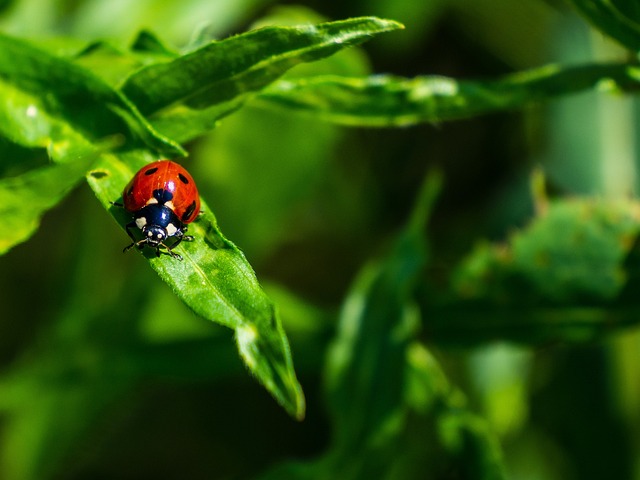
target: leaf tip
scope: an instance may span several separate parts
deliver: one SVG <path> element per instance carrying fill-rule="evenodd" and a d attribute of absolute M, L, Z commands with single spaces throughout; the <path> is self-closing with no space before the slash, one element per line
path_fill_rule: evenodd
<path fill-rule="evenodd" d="M 367 17 L 369 21 L 375 23 L 379 27 L 381 31 L 390 31 L 406 29 L 405 28 L 404 24 L 394 20 L 377 17 L 373 16 L 374 17 Z"/>

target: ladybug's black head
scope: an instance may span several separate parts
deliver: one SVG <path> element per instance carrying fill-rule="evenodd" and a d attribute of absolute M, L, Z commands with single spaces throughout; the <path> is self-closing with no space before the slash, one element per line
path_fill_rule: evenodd
<path fill-rule="evenodd" d="M 146 243 L 154 247 L 162 244 L 168 235 L 167 231 L 164 227 L 157 225 L 145 225 L 142 229 L 144 235 L 146 240 Z"/>

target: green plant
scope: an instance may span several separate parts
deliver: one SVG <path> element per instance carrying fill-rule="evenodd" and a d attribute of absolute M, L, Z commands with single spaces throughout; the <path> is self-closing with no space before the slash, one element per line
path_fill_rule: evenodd
<path fill-rule="evenodd" d="M 53 296 L 63 298 L 35 339 L 0 380 L 0 411 L 4 413 L 3 479 L 57 479 L 75 449 L 113 404 L 146 380 L 194 381 L 236 379 L 245 374 L 232 349 L 233 339 L 246 368 L 293 418 L 304 419 L 306 405 L 282 322 L 293 332 L 296 366 L 307 374 L 325 376 L 324 390 L 332 438 L 326 451 L 316 460 L 262 464 L 239 473 L 267 478 L 445 478 L 451 472 L 459 478 L 506 479 L 508 469 L 498 441 L 504 413 L 487 394 L 486 419 L 479 415 L 431 351 L 446 345 L 480 346 L 495 338 L 532 346 L 557 340 L 578 345 L 637 323 L 635 247 L 640 230 L 638 203 L 633 199 L 548 198 L 542 174 L 534 173 L 532 186 L 536 217 L 500 244 L 482 243 L 463 256 L 442 282 L 431 273 L 440 252 L 427 241 L 428 224 L 447 181 L 437 169 L 425 175 L 408 221 L 375 261 L 367 260 L 374 247 L 365 247 L 353 261 L 358 273 L 337 315 L 266 281 L 262 287 L 244 253 L 220 231 L 216 218 L 217 201 L 203 195 L 204 215 L 189 228 L 196 240 L 180 247 L 183 262 L 164 256 L 145 255 L 147 262 L 174 294 L 165 296 L 157 279 L 110 264 L 108 224 L 97 203 L 123 227 L 128 215 L 111 205 L 138 167 L 157 158 L 184 158 L 189 150 L 248 152 L 246 164 L 232 156 L 204 169 L 198 180 L 210 192 L 217 178 L 241 179 L 226 194 L 240 217 L 246 209 L 263 214 L 233 227 L 259 264 L 276 251 L 283 231 L 295 237 L 295 228 L 285 228 L 287 205 L 309 202 L 308 191 L 321 190 L 322 150 L 336 146 L 342 126 L 395 128 L 469 118 L 492 112 L 520 109 L 582 91 L 604 88 L 615 95 L 637 89 L 640 69 L 635 62 L 541 67 L 487 80 L 462 80 L 440 76 L 372 75 L 360 50 L 347 50 L 381 34 L 403 29 L 399 22 L 370 17 L 282 26 L 292 19 L 281 11 L 260 28 L 216 41 L 203 30 L 181 51 L 170 47 L 159 35 L 143 30 L 125 47 L 107 41 L 27 40 L 0 34 L 0 252 L 6 254 L 38 233 L 63 253 L 45 272 L 64 285 Z M 633 2 L 573 1 L 574 6 L 599 30 L 635 54 L 640 44 L 640 22 Z M 352 213 L 364 204 L 347 187 L 329 203 L 343 228 L 359 216 Z M 279 134 L 283 140 L 270 165 L 251 163 L 253 153 L 270 149 Z M 231 133 L 211 146 L 202 139 L 224 120 Z M 208 330 L 174 301 L 176 297 L 197 315 L 232 330 Z M 57 206 L 61 216 L 44 232 L 38 232 L 43 215 Z M 85 178 L 98 201 L 83 195 L 65 201 Z M 261 177 L 279 166 L 287 173 L 280 176 Z M 344 279 L 329 278 L 342 293 Z M 48 239 L 62 232 L 67 231 L 60 243 Z M 321 265 L 307 275 L 322 277 Z M 503 396 L 517 405 L 518 393 Z"/>

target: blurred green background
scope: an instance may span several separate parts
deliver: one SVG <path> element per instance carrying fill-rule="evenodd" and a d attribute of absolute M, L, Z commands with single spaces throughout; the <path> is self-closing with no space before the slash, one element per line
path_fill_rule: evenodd
<path fill-rule="evenodd" d="M 281 311 L 308 406 L 305 422 L 294 422 L 250 376 L 237 357 L 230 332 L 198 318 L 178 301 L 138 254 L 121 255 L 127 240 L 84 184 L 45 217 L 36 236 L 0 258 L 0 366 L 0 412 L 0 479 L 207 479 L 256 477 L 287 460 L 312 461 L 329 449 L 332 436 L 324 391 L 323 368 L 341 305 L 362 264 L 383 254 L 409 217 L 425 174 L 436 167 L 443 172 L 444 184 L 429 225 L 431 259 L 427 274 L 432 285 L 445 284 L 463 257 L 481 240 L 500 241 L 535 214 L 529 181 L 534 168 L 541 167 L 553 195 L 628 198 L 637 192 L 637 103 L 632 97 L 589 92 L 520 110 L 461 121 L 396 129 L 344 128 L 253 102 L 222 121 L 211 134 L 186 146 L 191 155 L 185 162 L 226 235 L 242 249 Z M 65 1 L 19 0 L 1 2 L 0 31 L 54 45 L 53 37 L 68 37 L 83 42 L 106 39 L 123 48 L 145 27 L 173 46 L 182 47 L 202 37 L 222 38 L 264 24 L 292 24 L 367 15 L 395 19 L 407 27 L 323 61 L 296 68 L 289 75 L 390 73 L 407 76 L 430 74 L 485 79 L 554 62 L 572 64 L 625 59 L 625 52 L 588 27 L 564 2 L 533 0 L 355 0 L 350 2 L 242 0 L 69 0 Z M 530 346 L 487 340 L 440 338 L 427 321 L 422 337 L 452 382 L 463 390 L 471 410 L 485 418 L 502 447 L 508 479 L 640 479 L 640 337 L 637 327 L 572 345 L 550 341 Z M 493 478 L 480 473 L 425 468 L 416 478 Z M 528 307 L 508 311 L 516 318 Z M 144 347 L 131 344 L 142 335 Z M 12 164 L 3 158 L 5 172 Z"/>

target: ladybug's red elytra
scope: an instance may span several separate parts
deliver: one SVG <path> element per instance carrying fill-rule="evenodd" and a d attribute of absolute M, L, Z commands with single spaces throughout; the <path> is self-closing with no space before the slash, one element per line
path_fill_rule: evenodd
<path fill-rule="evenodd" d="M 161 160 L 149 164 L 140 169 L 124 189 L 122 195 L 124 208 L 133 215 L 133 219 L 125 228 L 133 243 L 123 249 L 123 253 L 134 247 L 141 249 L 148 246 L 156 249 L 156 255 L 160 257 L 160 249 L 164 248 L 175 259 L 182 260 L 181 256 L 172 250 L 183 241 L 192 241 L 193 237 L 185 234 L 188 224 L 196 219 L 200 210 L 200 200 L 197 188 L 193 179 L 186 169 L 171 160 Z M 140 230 L 144 237 L 138 241 L 131 230 L 135 227 Z M 165 242 L 171 236 L 177 240 L 169 246 Z"/>

